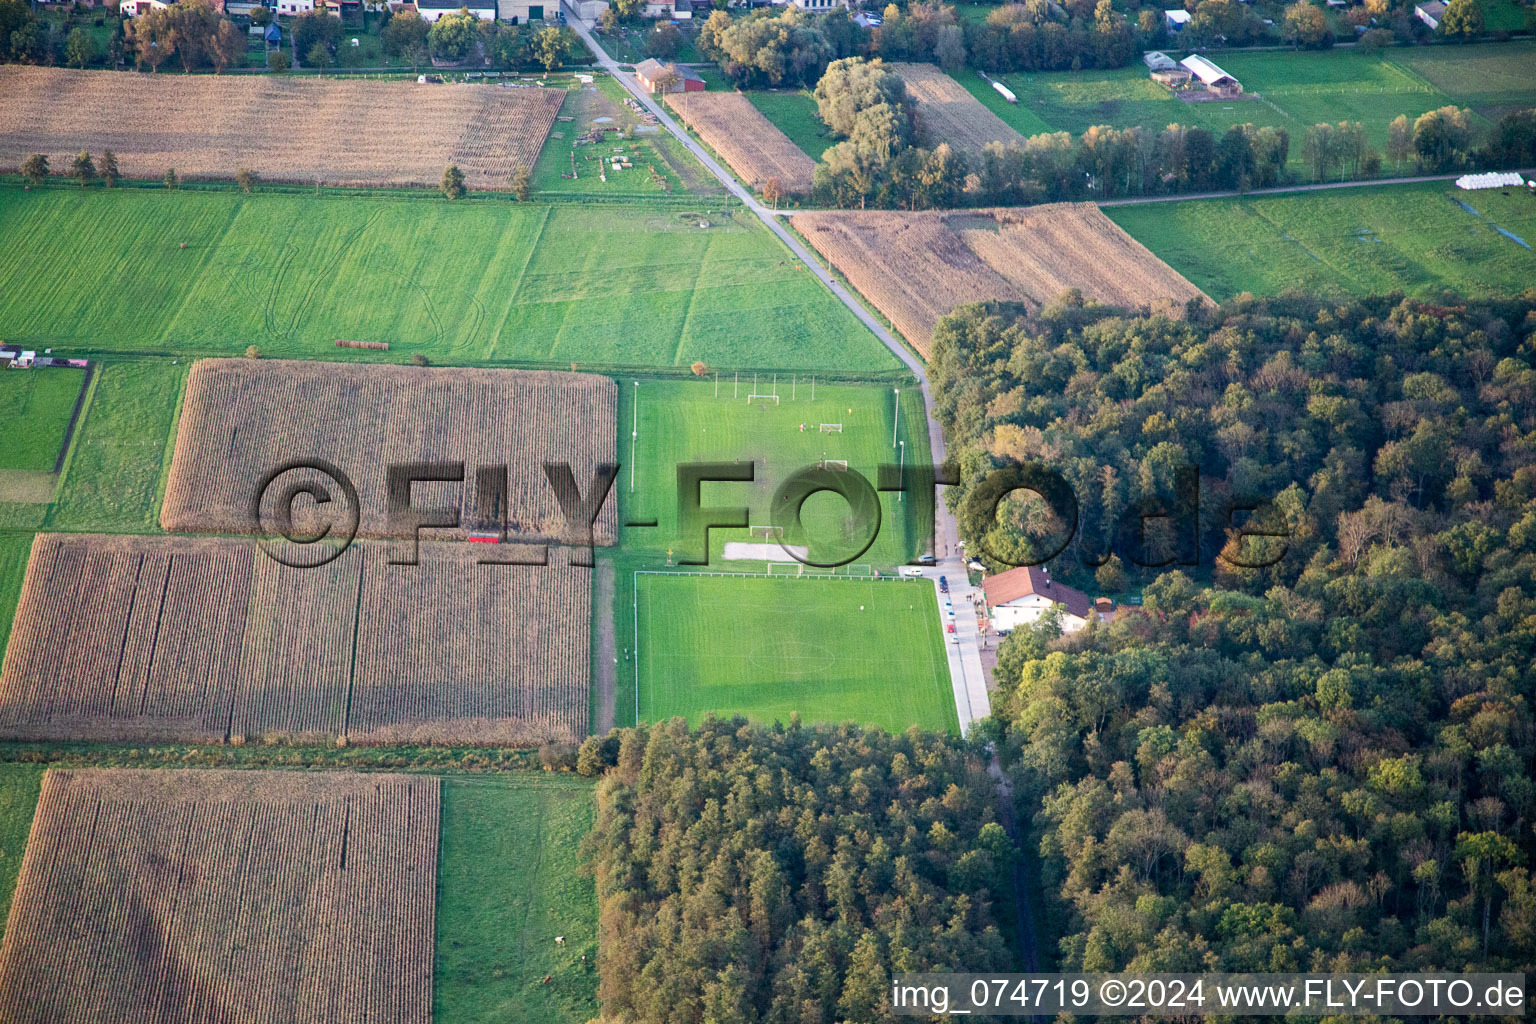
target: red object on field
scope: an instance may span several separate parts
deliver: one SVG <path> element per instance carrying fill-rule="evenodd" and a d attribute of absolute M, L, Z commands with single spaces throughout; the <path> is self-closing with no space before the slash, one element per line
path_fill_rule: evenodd
<path fill-rule="evenodd" d="M 954 623 L 948 623 L 945 630 L 949 633 L 953 633 L 956 631 Z"/>

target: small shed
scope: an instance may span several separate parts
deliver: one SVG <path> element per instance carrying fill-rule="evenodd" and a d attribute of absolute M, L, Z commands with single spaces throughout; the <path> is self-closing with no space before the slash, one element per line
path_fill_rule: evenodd
<path fill-rule="evenodd" d="M 1165 10 L 1165 27 L 1169 33 L 1178 33 L 1191 22 L 1192 16 L 1188 11 L 1181 9 Z"/>
<path fill-rule="evenodd" d="M 1414 9 L 1417 18 L 1433 30 L 1437 29 L 1449 4 L 1440 0 L 1432 0 L 1432 2 L 1417 4 Z"/>
<path fill-rule="evenodd" d="M 1169 71 L 1178 67 L 1178 63 L 1162 51 L 1149 51 L 1144 53 L 1143 58 L 1144 63 L 1151 71 Z"/>
<path fill-rule="evenodd" d="M 280 44 L 282 40 L 282 32 L 280 26 L 274 21 L 266 27 L 264 34 L 264 41 L 270 46 L 275 46 Z"/>

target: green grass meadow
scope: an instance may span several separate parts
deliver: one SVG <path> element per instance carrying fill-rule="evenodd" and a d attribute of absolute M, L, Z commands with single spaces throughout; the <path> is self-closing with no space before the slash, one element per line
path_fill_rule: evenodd
<path fill-rule="evenodd" d="M 797 712 L 806 722 L 853 722 L 899 732 L 911 726 L 959 732 L 934 586 L 926 580 L 707 575 L 680 573 L 648 573 L 638 576 L 638 627 L 643 640 L 638 656 L 639 718 L 649 722 L 682 715 L 695 724 L 708 714 L 724 717 L 740 714 L 761 722 L 786 722 Z"/>
<path fill-rule="evenodd" d="M 72 414 L 86 375 L 84 369 L 50 367 L 33 370 L 13 370 L 0 372 L 0 434 L 8 440 L 0 450 L 0 470 L 53 471 L 63 445 Z"/>
<path fill-rule="evenodd" d="M 108 357 L 97 366 L 76 426 L 52 503 L 0 502 L 0 529 L 23 530 L 47 529 L 138 533 L 158 531 L 158 509 L 165 475 L 169 466 L 182 387 L 191 360 L 160 357 Z"/>
<path fill-rule="evenodd" d="M 3 935 L 37 803 L 44 770 L 42 766 L 7 764 L 0 766 L 0 937 Z"/>
<path fill-rule="evenodd" d="M 1202 127 L 1219 135 L 1235 124 L 1283 127 L 1291 134 L 1291 166 L 1300 171 L 1304 130 L 1317 122 L 1359 121 L 1379 149 L 1385 144 L 1388 123 L 1401 113 L 1412 118 L 1445 105 L 1469 106 L 1489 121 L 1518 106 L 1536 105 L 1536 43 L 1526 41 L 1497 44 L 1390 49 L 1374 55 L 1351 48 L 1316 52 L 1219 52 L 1211 58 L 1241 82 L 1246 93 L 1259 93 L 1263 98 L 1187 103 L 1150 78 L 1139 62 L 1124 69 L 1021 73 L 998 76 L 1018 97 L 1018 104 L 1009 104 L 974 71 L 961 71 L 956 78 L 987 107 L 1025 136 L 1056 130 L 1080 134 L 1095 124 L 1160 131 L 1171 123 Z"/>
<path fill-rule="evenodd" d="M 592 826 L 594 812 L 592 783 L 572 776 L 522 774 L 493 777 L 447 778 L 443 780 L 434 1021 L 440 1024 L 582 1024 L 596 1016 L 597 904 L 593 879 L 581 873 L 580 843 Z M 565 936 L 565 946 L 556 946 L 555 936 Z"/>
<path fill-rule="evenodd" d="M 1517 292 L 1536 284 L 1536 253 L 1495 229 L 1502 228 L 1530 245 L 1536 245 L 1536 198 L 1523 189 L 1464 192 L 1439 182 L 1240 198 L 1138 204 L 1104 207 L 1110 218 L 1216 300 L 1224 300 L 1242 292 L 1273 294 L 1291 290 L 1337 295 L 1393 292 L 1430 297 L 1446 287 L 1468 295 Z"/>
<path fill-rule="evenodd" d="M 0 296 L 0 321 L 13 341 L 97 351 L 238 354 L 254 343 L 268 357 L 357 358 L 354 351 L 335 348 L 336 339 L 388 341 L 391 361 L 418 352 L 447 363 L 499 361 L 672 366 L 702 360 L 713 365 L 856 370 L 897 368 L 897 360 L 750 215 L 639 206 L 577 206 L 267 193 L 246 197 L 233 191 L 0 189 L 0 271 L 9 285 Z"/>
<path fill-rule="evenodd" d="M 0 532 L 0 657 L 4 654 L 12 627 L 20 593 L 24 580 L 34 534 L 21 532 Z M 0 907 L 0 923 L 3 923 L 4 910 Z M 5 827 L 0 823 L 0 833 Z M 0 849 L 5 841 L 0 839 Z"/>

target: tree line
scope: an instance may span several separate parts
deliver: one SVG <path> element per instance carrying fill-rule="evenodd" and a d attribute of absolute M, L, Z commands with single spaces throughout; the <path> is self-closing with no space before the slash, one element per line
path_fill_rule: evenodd
<path fill-rule="evenodd" d="M 998 927 L 996 904 L 1011 914 L 1013 844 L 995 818 L 994 790 L 983 748 L 956 738 L 913 730 L 898 736 L 850 727 L 806 727 L 796 720 L 768 728 L 710 718 L 691 731 L 682 719 L 587 739 L 578 754 L 577 771 L 599 776 L 597 820 L 584 848 L 596 876 L 600 919 L 600 997 L 605 1018 L 640 1024 L 747 1024 L 792 1021 L 802 1024 L 891 1021 L 889 976 L 897 971 L 1007 969 L 1014 961 Z"/>
<path fill-rule="evenodd" d="M 1003 304 L 962 307 L 938 327 L 932 367 L 937 412 L 968 488 L 994 466 L 1044 461 L 1070 480 L 1082 508 L 1081 541 L 1052 567 L 1115 592 L 1133 567 L 1106 560 L 1104 528 L 1126 506 L 1169 507 L 1177 466 L 1199 469 L 1199 566 L 1170 565 L 1143 575 L 1143 607 L 1066 637 L 1052 619 L 1013 634 L 1000 649 L 991 734 L 1003 747 L 1025 819 L 1032 817 L 1062 970 L 1315 971 L 1519 969 L 1536 955 L 1536 844 L 1533 840 L 1536 667 L 1536 290 L 1511 299 L 1242 299 L 1180 319 L 1092 307 L 1071 295 L 1035 314 Z M 1222 561 L 1245 543 L 1224 516 L 1227 499 L 1242 492 L 1270 497 L 1285 554 L 1272 568 L 1250 570 Z M 1000 522 L 960 518 L 969 544 L 1029 548 L 1042 517 Z"/>
<path fill-rule="evenodd" d="M 901 77 L 877 62 L 855 57 L 832 62 L 816 86 L 817 112 L 830 131 L 843 139 L 825 153 L 815 172 L 812 200 L 822 205 L 908 209 L 1000 205 L 1270 187 L 1294 180 L 1288 168 L 1293 142 L 1285 128 L 1235 125 L 1219 136 L 1204 128 L 1171 124 L 1161 131 L 1095 126 L 1075 137 L 1065 132 L 1039 134 L 1019 144 L 989 143 L 979 155 L 956 151 L 943 142 L 925 149 L 917 132 L 913 106 Z M 1522 167 L 1536 160 L 1536 109 L 1507 112 L 1481 142 L 1467 110 L 1447 106 L 1410 120 L 1401 115 L 1387 126 L 1386 156 L 1395 168 L 1439 172 L 1471 167 Z M 1368 177 L 1382 173 L 1383 159 L 1360 122 L 1310 126 L 1299 145 L 1313 180 Z"/>

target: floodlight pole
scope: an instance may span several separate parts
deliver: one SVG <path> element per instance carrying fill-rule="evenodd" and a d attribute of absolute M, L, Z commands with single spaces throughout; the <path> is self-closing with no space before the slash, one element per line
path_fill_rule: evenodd
<path fill-rule="evenodd" d="M 637 440 L 638 414 L 638 395 L 639 381 L 634 381 L 635 392 L 632 407 L 633 416 L 632 421 L 631 479 L 630 484 L 630 492 L 633 493 L 635 485 L 635 452 Z"/>
<path fill-rule="evenodd" d="M 904 440 L 899 443 L 899 465 L 898 482 L 904 480 Z M 904 496 L 903 493 L 904 488 L 897 489 L 898 498 L 898 502 L 902 501 Z"/>
<path fill-rule="evenodd" d="M 895 414 L 893 420 L 893 446 L 897 446 L 897 433 L 899 422 L 899 388 L 893 388 L 893 392 L 895 396 Z"/>

